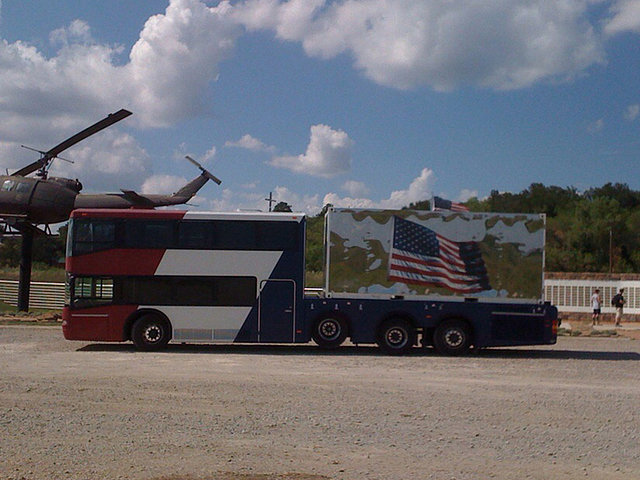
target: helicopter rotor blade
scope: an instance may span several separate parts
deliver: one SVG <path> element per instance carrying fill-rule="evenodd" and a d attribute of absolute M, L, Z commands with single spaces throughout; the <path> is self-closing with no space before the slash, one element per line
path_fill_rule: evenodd
<path fill-rule="evenodd" d="M 215 183 L 219 185 L 223 182 L 222 181 L 204 168 L 201 164 L 188 155 L 186 155 L 185 158 L 199 168 L 204 176 L 209 179 L 215 182 Z"/>
<path fill-rule="evenodd" d="M 59 144 L 43 154 L 43 157 L 27 166 L 13 173 L 12 175 L 25 176 L 45 166 L 54 158 L 65 150 L 88 137 L 96 133 L 129 116 L 132 112 L 122 109 L 114 113 L 110 114 L 106 117 L 98 122 L 77 133 Z"/>

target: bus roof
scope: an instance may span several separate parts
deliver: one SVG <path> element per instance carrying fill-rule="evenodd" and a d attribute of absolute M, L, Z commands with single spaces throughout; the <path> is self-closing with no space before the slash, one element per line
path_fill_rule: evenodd
<path fill-rule="evenodd" d="M 277 212 L 217 212 L 195 211 L 176 210 L 130 209 L 76 209 L 71 214 L 71 218 L 125 218 L 146 219 L 150 220 L 155 219 L 172 219 L 209 220 L 239 220 L 250 221 L 254 220 L 271 221 L 295 221 L 299 222 L 305 217 L 305 213 Z"/>

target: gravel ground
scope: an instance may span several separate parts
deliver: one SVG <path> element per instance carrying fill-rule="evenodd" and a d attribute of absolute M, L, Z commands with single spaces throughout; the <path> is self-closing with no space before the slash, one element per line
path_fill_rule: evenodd
<path fill-rule="evenodd" d="M 623 338 L 587 338 L 561 337 L 557 346 L 486 350 L 464 358 L 445 358 L 423 349 L 403 358 L 385 357 L 373 348 L 344 347 L 333 353 L 324 353 L 312 346 L 172 346 L 164 353 L 137 353 L 128 345 L 90 344 L 64 341 L 59 327 L 0 326 L 0 479 L 114 479 L 219 480 L 420 479 L 640 479 L 640 341 Z"/>

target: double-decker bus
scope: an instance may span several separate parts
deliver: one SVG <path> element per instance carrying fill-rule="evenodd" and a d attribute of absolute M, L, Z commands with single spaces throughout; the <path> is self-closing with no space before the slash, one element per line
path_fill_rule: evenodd
<path fill-rule="evenodd" d="M 133 341 L 138 348 L 146 350 L 163 348 L 170 339 L 177 342 L 290 342 L 301 341 L 296 321 L 301 315 L 304 271 L 305 215 L 285 213 L 203 213 L 166 210 L 112 210 L 88 209 L 73 211 L 69 223 L 66 261 L 68 296 L 63 315 L 63 331 L 66 339 L 102 341 Z"/>

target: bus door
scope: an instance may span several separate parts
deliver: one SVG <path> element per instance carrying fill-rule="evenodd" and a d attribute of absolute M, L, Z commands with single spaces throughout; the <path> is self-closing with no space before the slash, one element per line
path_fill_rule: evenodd
<path fill-rule="evenodd" d="M 290 279 L 270 279 L 261 281 L 261 290 L 259 303 L 258 320 L 258 328 L 259 342 L 265 343 L 272 342 L 295 342 L 295 291 L 296 285 L 294 281 Z"/>

